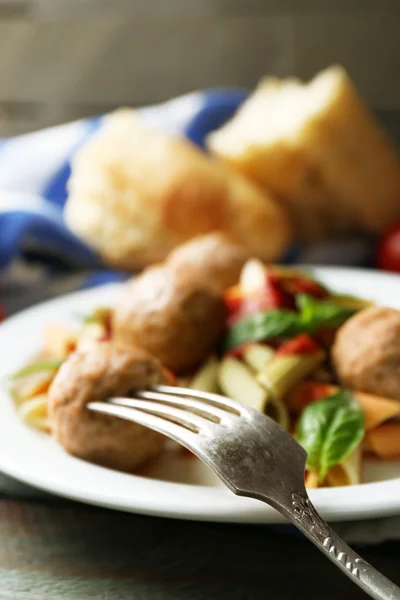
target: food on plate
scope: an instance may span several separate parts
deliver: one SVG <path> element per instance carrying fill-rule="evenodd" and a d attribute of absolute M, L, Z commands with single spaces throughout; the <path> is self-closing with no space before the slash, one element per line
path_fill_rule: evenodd
<path fill-rule="evenodd" d="M 362 464 L 368 453 L 382 458 L 400 456 L 399 432 L 400 410 L 397 393 L 398 370 L 397 345 L 400 311 L 373 306 L 369 301 L 333 292 L 306 271 L 264 264 L 256 258 L 247 260 L 231 242 L 218 235 L 209 235 L 181 246 L 162 264 L 151 267 L 124 287 L 114 307 L 100 307 L 84 318 L 77 328 L 49 324 L 44 334 L 42 354 L 12 377 L 11 390 L 21 418 L 34 427 L 49 432 L 72 454 L 114 468 L 130 471 L 163 449 L 163 438 L 132 423 L 88 412 L 85 407 L 88 401 L 127 394 L 136 387 L 167 382 L 211 393 L 221 393 L 270 416 L 296 437 L 308 453 L 306 483 L 308 487 L 351 485 L 362 482 Z M 374 389 L 366 389 L 372 380 Z"/>
<path fill-rule="evenodd" d="M 338 332 L 332 352 L 334 364 L 339 380 L 346 386 L 362 391 L 395 399 L 400 401 L 400 310 L 375 306 L 368 308 L 351 318 Z"/>
<path fill-rule="evenodd" d="M 400 272 L 400 223 L 397 223 L 387 231 L 382 237 L 377 248 L 376 259 L 376 263 L 379 268 L 387 271 Z"/>
<path fill-rule="evenodd" d="M 192 378 L 189 378 L 188 384 L 191 389 L 211 393 L 218 393 L 218 383 L 219 363 L 218 359 L 215 355 L 211 355 L 199 369 Z"/>
<path fill-rule="evenodd" d="M 168 257 L 168 266 L 185 277 L 190 275 L 200 280 L 207 280 L 210 285 L 216 286 L 222 291 L 232 286 L 238 282 L 240 274 L 244 265 L 250 257 L 248 251 L 229 236 L 219 232 L 216 232 L 196 237 L 172 251 Z"/>
<path fill-rule="evenodd" d="M 107 263 L 128 270 L 135 270 L 164 259 L 171 249 L 194 236 L 216 230 L 230 233 L 253 254 L 267 260 L 275 260 L 281 256 L 290 240 L 291 234 L 286 214 L 271 194 L 262 190 L 233 169 L 210 157 L 186 139 L 168 135 L 147 125 L 139 113 L 131 109 L 118 110 L 104 120 L 99 130 L 72 158 L 72 174 L 68 183 L 69 196 L 65 210 L 66 221 L 73 231 L 99 252 Z"/>
<path fill-rule="evenodd" d="M 106 341 L 102 343 L 92 342 L 92 345 L 72 352 L 58 371 L 50 387 L 48 394 L 48 406 L 51 431 L 56 440 L 71 454 L 95 463 L 124 471 L 131 471 L 160 452 L 165 440 L 163 436 L 149 429 L 132 422 L 89 411 L 85 406 L 90 402 L 101 401 L 114 396 L 127 396 L 131 390 L 170 382 L 169 376 L 157 359 L 142 349 L 131 347 L 127 349 Z"/>
<path fill-rule="evenodd" d="M 358 391 L 353 390 L 353 394 L 357 402 L 362 406 L 364 414 L 364 424 L 367 431 L 375 428 L 387 421 L 400 417 L 400 404 L 395 400 Z M 292 414 L 301 414 L 305 407 L 309 404 L 330 395 L 337 394 L 340 388 L 335 385 L 307 380 L 295 387 L 286 397 L 285 401 L 288 408 Z"/>
<path fill-rule="evenodd" d="M 224 304 L 223 293 L 227 287 L 236 283 L 247 257 L 247 252 L 227 236 L 220 233 L 213 233 L 190 240 L 173 251 L 162 266 L 151 267 L 128 283 L 116 304 L 113 314 L 113 327 L 116 339 L 120 340 L 127 344 L 140 344 L 154 354 L 169 368 L 178 373 L 194 367 L 204 360 L 218 340 L 225 325 L 226 310 Z"/>
<path fill-rule="evenodd" d="M 366 445 L 379 457 L 385 459 L 395 458 L 400 456 L 400 423 L 386 423 L 368 432 L 366 436 Z"/>
<path fill-rule="evenodd" d="M 128 283 L 116 304 L 113 316 L 113 327 L 115 338 L 127 345 L 140 345 L 159 358 L 163 364 L 175 372 L 180 373 L 194 367 L 207 357 L 220 337 L 224 327 L 226 313 L 222 295 L 213 287 L 200 279 L 193 278 L 189 271 L 186 276 L 164 266 L 156 266 L 150 268 Z"/>
<path fill-rule="evenodd" d="M 338 232 L 356 229 L 369 232 L 382 232 L 400 218 L 400 160 L 395 149 L 357 93 L 343 68 L 334 66 L 320 73 L 307 84 L 294 78 L 282 79 L 268 77 L 262 80 L 256 90 L 239 109 L 232 119 L 208 137 L 208 146 L 212 153 L 278 197 L 289 213 L 297 235 L 307 242 L 325 237 Z"/>

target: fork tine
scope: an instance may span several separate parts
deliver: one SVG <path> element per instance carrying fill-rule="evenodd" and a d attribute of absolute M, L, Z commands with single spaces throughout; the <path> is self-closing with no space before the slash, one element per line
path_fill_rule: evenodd
<path fill-rule="evenodd" d="M 150 391 L 166 393 L 171 395 L 198 399 L 220 408 L 229 413 L 239 416 L 246 414 L 246 407 L 235 401 L 222 395 L 186 388 L 162 385 L 157 385 L 149 388 Z"/>
<path fill-rule="evenodd" d="M 87 404 L 87 408 L 94 412 L 105 414 L 131 421 L 152 429 L 170 438 L 192 450 L 197 436 L 197 433 L 173 422 L 155 415 L 131 407 L 121 406 L 115 404 L 111 404 L 107 402 L 92 402 Z"/>
<path fill-rule="evenodd" d="M 223 410 L 215 405 L 186 397 L 180 397 L 176 395 L 168 394 L 160 392 L 156 392 L 149 390 L 135 390 L 134 395 L 137 398 L 147 400 L 153 400 L 162 403 L 184 408 L 215 423 L 221 423 L 230 422 L 231 419 L 236 417 L 233 413 Z"/>
<path fill-rule="evenodd" d="M 197 414 L 166 404 L 162 404 L 148 400 L 143 400 L 134 396 L 127 398 L 109 398 L 108 403 L 130 407 L 150 413 L 173 422 L 197 433 L 210 433 L 212 424 L 209 420 Z"/>

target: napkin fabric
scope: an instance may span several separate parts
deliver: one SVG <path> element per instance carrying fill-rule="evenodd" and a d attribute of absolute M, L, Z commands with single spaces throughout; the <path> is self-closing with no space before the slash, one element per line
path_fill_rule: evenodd
<path fill-rule="evenodd" d="M 127 274 L 106 269 L 97 255 L 71 233 L 64 223 L 62 210 L 67 197 L 66 185 L 70 174 L 70 160 L 76 150 L 102 125 L 102 116 L 87 119 L 0 141 L 0 304 L 7 316 L 34 303 L 75 290 L 124 279 Z M 246 96 L 243 90 L 208 90 L 187 95 L 162 104 L 140 109 L 144 118 L 151 124 L 173 134 L 185 136 L 203 148 L 206 134 L 223 124 L 234 113 Z M 371 265 L 371 244 L 367 239 L 351 237 L 335 242 L 324 243 L 307 248 L 292 248 L 285 259 L 286 263 L 325 264 L 367 266 Z M 400 520 L 383 519 L 368 526 L 364 523 L 349 526 L 347 537 L 352 541 L 371 541 L 400 536 Z M 18 497 L 36 497 L 41 494 L 0 474 L 0 494 Z"/>

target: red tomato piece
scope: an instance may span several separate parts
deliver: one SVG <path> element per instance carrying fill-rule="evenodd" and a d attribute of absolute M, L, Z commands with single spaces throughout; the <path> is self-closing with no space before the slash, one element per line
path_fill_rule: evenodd
<path fill-rule="evenodd" d="M 316 298 L 324 298 L 328 296 L 328 292 L 318 283 L 312 280 L 304 278 L 298 277 L 294 277 L 286 280 L 285 285 L 286 290 L 293 295 L 297 294 L 302 293 L 312 296 Z"/>
<path fill-rule="evenodd" d="M 6 316 L 4 308 L 1 304 L 0 306 L 0 322 L 4 320 Z"/>
<path fill-rule="evenodd" d="M 298 355 L 307 354 L 311 354 L 318 351 L 320 348 L 316 341 L 307 334 L 303 333 L 290 340 L 286 342 L 278 349 L 277 354 L 280 355 L 287 355 L 292 354 Z"/>
<path fill-rule="evenodd" d="M 389 230 L 381 239 L 378 245 L 376 256 L 376 263 L 379 268 L 387 271 L 400 272 L 400 223 L 398 223 Z"/>
<path fill-rule="evenodd" d="M 227 352 L 226 352 L 225 356 L 227 356 L 238 359 L 239 360 L 243 360 L 244 352 L 247 347 L 252 342 L 247 342 L 233 348 Z"/>

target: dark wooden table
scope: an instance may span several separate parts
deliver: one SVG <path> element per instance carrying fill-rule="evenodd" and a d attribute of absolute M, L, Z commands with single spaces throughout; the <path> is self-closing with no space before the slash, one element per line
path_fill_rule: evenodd
<path fill-rule="evenodd" d="M 0 507 L 0 600 L 123 600 L 201 600 L 205 599 L 254 600 L 264 598 L 275 600 L 358 600 L 366 597 L 315 549 L 304 539 L 263 526 L 237 526 L 208 523 L 185 522 L 119 513 L 63 501 L 15 500 L 1 499 Z M 400 584 L 400 543 L 391 543 L 362 549 L 363 556 L 393 580 Z"/>

